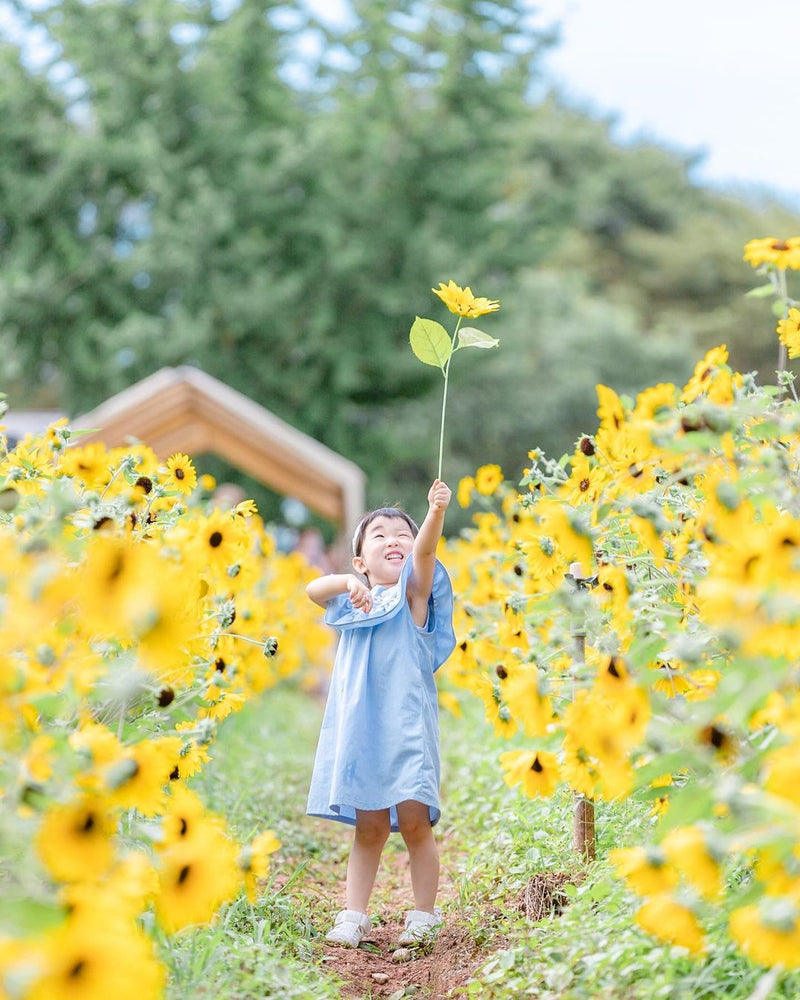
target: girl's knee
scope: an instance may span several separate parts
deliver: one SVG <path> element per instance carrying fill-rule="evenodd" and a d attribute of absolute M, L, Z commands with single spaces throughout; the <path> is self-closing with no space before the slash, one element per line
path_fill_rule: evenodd
<path fill-rule="evenodd" d="M 384 812 L 376 812 L 365 815 L 362 811 L 358 811 L 355 835 L 360 844 L 367 846 L 382 846 L 388 838 L 390 830 L 390 823 L 388 809 Z"/>
<path fill-rule="evenodd" d="M 405 812 L 398 811 L 398 821 L 400 832 L 406 843 L 417 843 L 429 839 L 433 839 L 433 834 L 427 807 L 423 810 L 416 810 Z"/>

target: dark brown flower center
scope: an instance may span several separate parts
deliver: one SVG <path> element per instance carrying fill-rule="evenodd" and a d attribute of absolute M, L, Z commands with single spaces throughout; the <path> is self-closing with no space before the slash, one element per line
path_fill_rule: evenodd
<path fill-rule="evenodd" d="M 530 769 L 537 773 L 541 773 L 544 770 L 537 756 L 534 759 Z"/>
<path fill-rule="evenodd" d="M 176 468 L 174 471 L 175 478 L 182 481 L 185 477 L 185 471 L 181 468 Z"/>
<path fill-rule="evenodd" d="M 190 865 L 184 865 L 181 869 L 179 873 L 177 881 L 178 885 L 182 885 L 187 879 L 190 873 Z"/>
<path fill-rule="evenodd" d="M 214 531 L 209 538 L 209 543 L 212 548 L 215 548 L 220 546 L 223 540 L 222 533 L 218 531 Z"/>

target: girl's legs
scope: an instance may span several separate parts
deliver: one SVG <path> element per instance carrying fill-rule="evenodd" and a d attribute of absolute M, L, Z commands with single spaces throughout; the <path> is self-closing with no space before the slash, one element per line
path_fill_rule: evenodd
<path fill-rule="evenodd" d="M 428 806 L 412 799 L 397 804 L 398 820 L 401 834 L 409 851 L 411 878 L 416 910 L 433 913 L 439 882 L 439 858 L 437 846 L 433 835 Z"/>
<path fill-rule="evenodd" d="M 346 887 L 346 908 L 366 914 L 382 851 L 390 831 L 389 809 L 382 810 L 356 810 L 356 823 L 353 847 L 348 863 Z"/>

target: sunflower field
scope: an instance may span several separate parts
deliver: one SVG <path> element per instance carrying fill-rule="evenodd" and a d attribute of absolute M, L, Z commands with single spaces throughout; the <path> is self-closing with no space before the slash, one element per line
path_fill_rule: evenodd
<path fill-rule="evenodd" d="M 598 426 L 580 437 L 572 453 L 555 461 L 534 448 L 519 482 L 511 485 L 498 465 L 485 465 L 458 485 L 458 503 L 474 509 L 472 528 L 441 545 L 457 597 L 457 648 L 443 671 L 441 702 L 455 717 L 480 705 L 500 754 L 489 772 L 451 763 L 449 797 L 474 819 L 488 780 L 509 796 L 519 788 L 549 832 L 537 839 L 516 822 L 491 836 L 506 865 L 518 839 L 526 855 L 508 870 L 526 874 L 567 800 L 618 817 L 628 803 L 645 822 L 604 831 L 604 864 L 631 893 L 636 929 L 663 949 L 651 960 L 702 963 L 717 954 L 764 971 L 762 991 L 800 967 L 800 403 L 786 359 L 800 356 L 800 310 L 788 294 L 786 271 L 800 269 L 800 238 L 752 240 L 744 256 L 766 279 L 753 295 L 773 299 L 779 345 L 776 385 L 732 370 L 724 345 L 708 351 L 684 385 L 657 384 L 629 399 L 598 385 Z M 284 678 L 297 690 L 331 663 L 331 638 L 304 589 L 315 572 L 299 555 L 280 555 L 251 500 L 224 512 L 213 506 L 213 481 L 198 476 L 190 457 L 178 453 L 162 463 L 145 444 L 118 450 L 79 443 L 63 420 L 10 450 L 0 428 L 0 891 L 0 1000 L 156 1000 L 170 990 L 165 954 L 174 940 L 184 943 L 237 900 L 254 919 L 281 841 L 293 821 L 278 814 L 243 839 L 198 793 L 221 726 L 257 707 Z M 546 952 L 537 961 L 545 987 L 535 984 L 531 947 L 497 949 L 462 985 L 470 997 L 583 997 L 592 993 L 560 991 L 571 975 L 562 941 Z M 319 958 L 309 901 L 284 896 L 296 953 L 310 969 Z M 465 900 L 486 878 L 486 838 L 474 851 L 480 862 L 458 891 Z M 564 900 L 595 892 L 590 865 L 564 886 Z M 292 848 L 287 885 L 302 884 L 301 836 Z M 473 939 L 489 940 L 484 903 Z M 684 997 L 669 981 L 658 996 Z"/>
<path fill-rule="evenodd" d="M 179 453 L 162 465 L 146 446 L 117 450 L 69 444 L 70 430 L 60 421 L 41 438 L 24 441 L 10 452 L 1 439 L 0 588 L 0 843 L 3 857 L 2 918 L 0 925 L 0 996 L 36 1000 L 76 997 L 156 998 L 162 995 L 166 972 L 156 944 L 188 926 L 209 922 L 221 905 L 243 894 L 252 899 L 279 842 L 270 829 L 259 830 L 248 843 L 237 843 L 222 817 L 211 813 L 186 783 L 208 761 L 220 722 L 279 680 L 322 662 L 330 641 L 304 596 L 304 584 L 313 573 L 301 556 L 277 554 L 250 500 L 227 512 L 209 508 L 210 482 L 199 482 L 190 458 Z"/>
<path fill-rule="evenodd" d="M 633 799 L 648 801 L 652 816 L 652 841 L 618 846 L 609 856 L 619 876 L 641 900 L 635 920 L 648 932 L 699 957 L 728 935 L 749 959 L 766 967 L 800 968 L 800 407 L 792 373 L 779 369 L 777 386 L 731 371 L 724 345 L 707 352 L 684 387 L 661 383 L 628 400 L 599 385 L 598 429 L 578 440 L 574 453 L 557 462 L 534 450 L 517 491 L 504 482 L 499 466 L 485 466 L 458 486 L 461 505 L 480 504 L 469 539 L 451 544 L 448 554 L 460 600 L 459 644 L 448 675 L 455 685 L 481 698 L 496 733 L 509 741 L 499 761 L 504 780 L 530 796 L 548 796 L 564 785 L 588 802 Z M 769 279 L 753 294 L 774 297 L 781 353 L 779 364 L 800 354 L 799 311 L 786 293 L 786 270 L 800 268 L 800 240 L 763 239 L 750 242 L 744 256 Z"/>

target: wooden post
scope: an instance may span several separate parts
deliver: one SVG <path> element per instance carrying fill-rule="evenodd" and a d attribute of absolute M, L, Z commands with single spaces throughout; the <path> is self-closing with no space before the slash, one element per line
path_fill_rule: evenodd
<path fill-rule="evenodd" d="M 573 850 L 587 861 L 595 860 L 596 850 L 595 813 L 594 803 L 579 793 L 574 793 L 573 816 Z M 575 644 L 574 654 L 575 662 L 583 666 L 585 662 L 585 633 L 582 629 L 573 633 Z M 570 567 L 570 574 L 577 590 L 586 589 L 591 585 L 587 577 L 583 575 L 580 564 L 574 562 Z"/>

